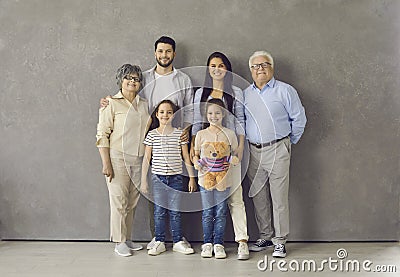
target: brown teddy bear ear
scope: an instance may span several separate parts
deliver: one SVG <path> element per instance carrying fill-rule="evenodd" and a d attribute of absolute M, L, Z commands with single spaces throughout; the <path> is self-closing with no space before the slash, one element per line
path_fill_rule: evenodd
<path fill-rule="evenodd" d="M 208 142 L 210 148 L 212 148 L 213 152 L 216 148 L 217 150 L 218 145 L 217 147 L 218 142 Z"/>
<path fill-rule="evenodd" d="M 206 142 L 202 144 L 202 149 L 204 150 L 208 150 L 210 146 L 210 142 Z"/>
<path fill-rule="evenodd" d="M 224 142 L 220 142 L 220 146 L 219 146 L 222 150 L 223 153 L 226 153 L 229 149 L 229 148 L 228 144 Z"/>
<path fill-rule="evenodd" d="M 213 153 L 214 151 L 214 146 L 212 142 L 204 142 L 201 147 L 202 147 L 202 152 L 203 150 L 204 154 L 209 153 Z"/>

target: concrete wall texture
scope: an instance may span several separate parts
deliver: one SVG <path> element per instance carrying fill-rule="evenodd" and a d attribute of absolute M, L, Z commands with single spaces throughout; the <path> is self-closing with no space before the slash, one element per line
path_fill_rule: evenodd
<path fill-rule="evenodd" d="M 0 239 L 50 239 L 107 240 L 109 235 L 109 206 L 107 189 L 101 171 L 101 163 L 95 143 L 99 98 L 117 91 L 114 77 L 116 69 L 124 63 L 139 64 L 145 70 L 154 65 L 153 43 L 161 35 L 170 35 L 177 40 L 176 68 L 205 65 L 208 55 L 214 51 L 222 51 L 230 57 L 235 72 L 250 81 L 250 74 L 247 67 L 248 58 L 254 50 L 267 49 L 276 59 L 276 78 L 292 84 L 298 91 L 307 112 L 308 124 L 301 142 L 293 147 L 290 193 L 291 217 L 291 240 L 329 241 L 346 240 L 399 240 L 400 124 L 400 1 L 351 0 L 217 1 L 93 0 L 85 1 L 71 0 L 65 1 L 41 0 L 21 1 L 1 0 L 0 5 L 0 148 Z M 135 219 L 134 239 L 149 240 L 147 203 L 141 198 Z M 192 240 L 202 240 L 200 213 L 192 213 L 184 216 L 184 233 Z M 252 205 L 245 194 L 251 240 L 258 238 Z M 232 226 L 228 223 L 226 239 L 233 240 Z M 244 189 L 248 191 L 248 182 L 243 183 Z"/>

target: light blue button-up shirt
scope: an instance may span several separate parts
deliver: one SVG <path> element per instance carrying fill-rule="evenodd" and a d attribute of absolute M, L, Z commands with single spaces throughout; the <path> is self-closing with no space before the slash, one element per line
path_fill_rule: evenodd
<path fill-rule="evenodd" d="M 288 136 L 293 144 L 297 143 L 302 135 L 307 121 L 304 108 L 302 105 L 296 90 L 290 85 L 272 78 L 260 91 L 254 83 L 244 90 L 244 99 L 246 122 L 246 137 L 252 143 L 265 143 Z"/>

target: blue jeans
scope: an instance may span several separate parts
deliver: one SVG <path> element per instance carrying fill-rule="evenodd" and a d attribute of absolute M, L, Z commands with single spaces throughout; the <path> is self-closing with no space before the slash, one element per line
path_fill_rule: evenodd
<path fill-rule="evenodd" d="M 156 241 L 165 241 L 165 234 L 167 213 L 169 213 L 170 226 L 173 240 L 174 243 L 182 240 L 181 219 L 181 214 L 179 210 L 180 206 L 181 191 L 183 191 L 182 176 L 178 174 L 176 175 L 162 175 L 152 174 L 153 195 L 155 204 L 154 209 L 155 233 Z"/>
<path fill-rule="evenodd" d="M 225 229 L 226 224 L 227 206 L 227 200 L 229 196 L 229 187 L 224 191 L 210 190 L 206 190 L 200 186 L 201 197 L 202 201 L 203 208 L 202 215 L 202 222 L 204 237 L 204 243 L 223 244 L 223 240 Z"/>

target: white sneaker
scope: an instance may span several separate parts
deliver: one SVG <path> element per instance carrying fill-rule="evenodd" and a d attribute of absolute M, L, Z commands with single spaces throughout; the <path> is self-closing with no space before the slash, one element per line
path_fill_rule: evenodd
<path fill-rule="evenodd" d="M 148 250 L 152 249 L 156 241 L 154 236 L 151 241 L 147 244 L 147 250 Z"/>
<path fill-rule="evenodd" d="M 191 248 L 192 248 L 190 243 L 189 243 L 185 237 L 182 237 L 182 241 L 184 241 L 190 249 Z"/>
<path fill-rule="evenodd" d="M 194 253 L 194 249 L 190 247 L 188 247 L 187 242 L 186 244 L 183 240 L 176 243 L 174 243 L 173 247 L 173 251 L 185 254 L 185 255 L 189 254 L 193 254 Z"/>
<path fill-rule="evenodd" d="M 148 249 L 148 254 L 154 256 L 158 255 L 166 251 L 165 243 L 160 241 L 156 241 L 153 247 L 149 250 Z"/>
<path fill-rule="evenodd" d="M 131 250 L 136 251 L 143 249 L 143 246 L 141 244 L 135 243 L 129 240 L 129 241 L 124 242 L 126 243 L 126 244 Z"/>
<path fill-rule="evenodd" d="M 206 258 L 210 258 L 212 257 L 213 247 L 212 243 L 206 243 L 201 246 L 202 251 L 201 253 L 201 257 Z"/>
<path fill-rule="evenodd" d="M 154 236 L 152 239 L 147 245 L 146 249 L 149 250 L 154 246 L 154 245 L 156 241 Z M 191 244 L 189 243 L 185 237 L 182 237 L 182 241 L 184 241 L 187 245 L 190 249 L 191 248 Z"/>
<path fill-rule="evenodd" d="M 125 257 L 131 256 L 132 255 L 131 250 L 126 244 L 127 243 L 124 242 L 120 243 L 116 243 L 114 251 L 119 255 Z"/>
<path fill-rule="evenodd" d="M 237 258 L 239 260 L 245 260 L 249 259 L 249 250 L 248 246 L 246 242 L 239 242 Z"/>
<path fill-rule="evenodd" d="M 226 254 L 224 248 L 224 246 L 220 244 L 215 244 L 214 247 L 215 258 L 218 259 L 222 259 L 226 258 Z"/>

